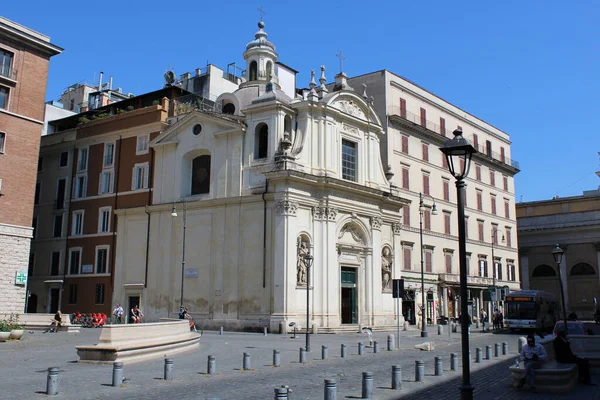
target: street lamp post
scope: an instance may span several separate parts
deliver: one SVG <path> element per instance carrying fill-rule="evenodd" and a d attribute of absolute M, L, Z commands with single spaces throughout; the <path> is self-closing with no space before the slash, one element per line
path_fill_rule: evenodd
<path fill-rule="evenodd" d="M 447 140 L 440 149 L 446 157 L 449 170 L 456 180 L 457 194 L 457 204 L 459 243 L 460 279 L 461 315 L 461 331 L 462 365 L 463 374 L 462 379 L 462 384 L 460 388 L 462 400 L 473 400 L 473 387 L 470 381 L 469 336 L 468 330 L 467 281 L 466 245 L 464 201 L 465 203 L 465 184 L 464 180 L 469 172 L 472 155 L 478 151 L 466 140 L 462 136 L 462 130 L 459 128 L 453 132 L 454 138 Z"/>
<path fill-rule="evenodd" d="M 565 303 L 564 292 L 562 283 L 561 270 L 561 265 L 564 252 L 557 244 L 553 250 L 552 249 L 552 254 L 557 265 L 559 282 L 561 297 L 561 301 L 563 312 L 563 316 L 565 328 L 565 332 L 568 336 L 568 331 L 567 316 Z"/>
<path fill-rule="evenodd" d="M 421 251 L 420 253 L 421 275 L 421 291 L 422 295 L 421 316 L 421 337 L 428 337 L 428 333 L 426 330 L 426 315 L 425 296 L 424 273 L 424 256 L 423 233 L 423 217 L 425 209 L 424 200 L 424 194 L 419 192 L 419 197 L 420 201 L 419 204 L 420 226 L 420 247 Z M 432 215 L 437 215 L 437 210 L 435 200 L 431 195 L 426 195 L 433 200 Z"/>
<path fill-rule="evenodd" d="M 183 234 L 182 255 L 181 278 L 180 308 L 184 307 L 184 285 L 185 265 L 186 261 L 185 260 L 186 233 L 187 211 L 187 203 L 186 199 L 183 199 Z M 176 217 L 178 216 L 175 204 L 174 202 L 171 213 L 171 217 Z"/>
<path fill-rule="evenodd" d="M 306 274 L 307 291 L 306 302 L 306 327 L 305 348 L 306 352 L 311 352 L 310 339 L 310 333 L 309 329 L 310 323 L 310 311 L 309 307 L 310 301 L 310 271 L 314 257 L 310 254 L 310 248 L 309 251 L 304 257 L 306 264 L 306 269 L 307 267 Z"/>
<path fill-rule="evenodd" d="M 498 228 L 494 227 L 492 229 L 492 270 L 493 280 L 494 294 L 494 298 L 492 299 L 493 311 L 495 311 L 497 307 L 497 298 L 496 277 L 496 267 L 494 251 L 494 244 L 495 246 L 497 232 L 499 231 Z M 505 238 L 503 233 L 501 240 L 502 243 L 505 243 Z"/>

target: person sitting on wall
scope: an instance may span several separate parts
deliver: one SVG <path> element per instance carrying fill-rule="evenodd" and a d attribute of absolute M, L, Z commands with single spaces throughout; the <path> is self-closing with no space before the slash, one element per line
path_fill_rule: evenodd
<path fill-rule="evenodd" d="M 141 323 L 141 317 L 143 317 L 144 316 L 140 309 L 138 305 L 135 305 L 134 308 L 131 309 L 131 314 L 132 322 L 135 323 Z"/>
<path fill-rule="evenodd" d="M 574 321 L 578 320 L 578 318 L 577 314 L 573 311 L 568 315 L 568 320 L 570 321 Z"/>
<path fill-rule="evenodd" d="M 60 310 L 58 310 L 55 315 L 53 319 L 51 319 L 51 323 L 49 327 L 44 333 L 51 332 L 57 332 L 62 323 L 62 314 Z"/>
<path fill-rule="evenodd" d="M 565 331 L 561 331 L 555 339 L 554 338 L 553 344 L 556 360 L 561 363 L 576 363 L 579 370 L 579 380 L 585 384 L 591 384 L 589 360 L 575 355 L 572 351 L 570 346 L 570 342 L 567 338 L 567 335 Z"/>
<path fill-rule="evenodd" d="M 535 337 L 532 333 L 527 336 L 527 344 L 523 346 L 519 359 L 520 361 L 524 361 L 525 369 L 517 387 L 522 389 L 528 377 L 528 384 L 534 392 L 536 390 L 535 383 L 535 369 L 539 369 L 543 366 L 543 362 L 548 358 L 544 346 L 535 343 Z"/>

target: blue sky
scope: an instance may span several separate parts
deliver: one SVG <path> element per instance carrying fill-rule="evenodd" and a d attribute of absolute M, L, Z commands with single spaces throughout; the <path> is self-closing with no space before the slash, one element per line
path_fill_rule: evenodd
<path fill-rule="evenodd" d="M 231 62 L 243 63 L 242 53 L 246 43 L 252 39 L 259 19 L 258 7 L 264 7 L 267 34 L 277 47 L 280 61 L 300 71 L 297 84 L 307 87 L 311 70 L 326 64 L 330 82 L 340 66 L 335 54 L 341 48 L 347 58 L 343 67 L 350 77 L 386 68 L 401 75 L 510 134 L 512 142 L 512 158 L 520 163 L 521 171 L 516 177 L 516 199 L 526 201 L 578 195 L 584 190 L 596 189 L 600 182 L 594 171 L 600 170 L 600 141 L 598 117 L 600 113 L 600 2 L 596 0 L 559 1 L 543 0 L 489 2 L 485 1 L 352 1 L 290 2 L 286 0 L 191 2 L 136 0 L 95 2 L 30 0 L 3 3 L 1 12 L 3 16 L 50 36 L 65 52 L 51 60 L 47 98 L 55 100 L 68 85 L 84 80 L 95 82 L 100 71 L 114 78 L 114 86 L 138 94 L 162 88 L 164 71 L 171 67 L 178 75 L 212 63 L 224 69 Z"/>

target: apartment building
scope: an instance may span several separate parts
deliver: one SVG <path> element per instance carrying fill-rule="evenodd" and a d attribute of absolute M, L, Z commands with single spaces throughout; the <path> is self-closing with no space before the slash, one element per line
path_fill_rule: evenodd
<path fill-rule="evenodd" d="M 31 237 L 35 229 L 35 220 L 32 225 L 33 207 L 36 183 L 36 169 L 44 116 L 44 107 L 49 61 L 51 57 L 62 52 L 61 48 L 51 43 L 49 37 L 0 16 L 0 315 L 10 313 L 22 313 L 25 309 L 27 276 Z"/>
<path fill-rule="evenodd" d="M 511 159 L 511 142 L 508 134 L 446 101 L 408 80 L 386 70 L 382 70 L 350 79 L 348 83 L 372 100 L 387 133 L 381 144 L 384 163 L 394 175 L 391 182 L 398 188 L 401 196 L 412 201 L 402 209 L 402 275 L 407 289 L 403 304 L 403 315 L 413 323 L 421 305 L 421 259 L 423 259 L 427 314 L 427 318 L 434 322 L 439 315 L 454 317 L 459 313 L 459 282 L 458 235 L 455 180 L 449 173 L 445 158 L 439 149 L 456 128 L 461 128 L 464 137 L 479 151 L 473 158 L 467 182 L 466 211 L 468 266 L 469 305 L 473 316 L 478 316 L 482 307 L 490 310 L 497 305 L 502 305 L 502 296 L 506 291 L 520 289 L 516 227 L 514 177 L 519 171 L 517 162 Z M 420 193 L 423 197 L 423 258 L 420 252 Z M 488 289 L 493 286 L 500 287 L 495 295 Z M 433 215 L 432 208 L 435 202 L 438 215 Z"/>

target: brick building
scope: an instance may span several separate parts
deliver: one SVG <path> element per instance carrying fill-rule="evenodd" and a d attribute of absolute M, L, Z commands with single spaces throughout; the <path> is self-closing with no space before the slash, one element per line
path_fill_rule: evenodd
<path fill-rule="evenodd" d="M 36 179 L 36 169 L 44 116 L 44 107 L 48 70 L 50 57 L 61 53 L 62 49 L 50 42 L 50 38 L 0 16 L 0 272 L 0 314 L 15 313 L 22 313 L 25 307 L 27 270 L 32 232 L 32 216 Z"/>

